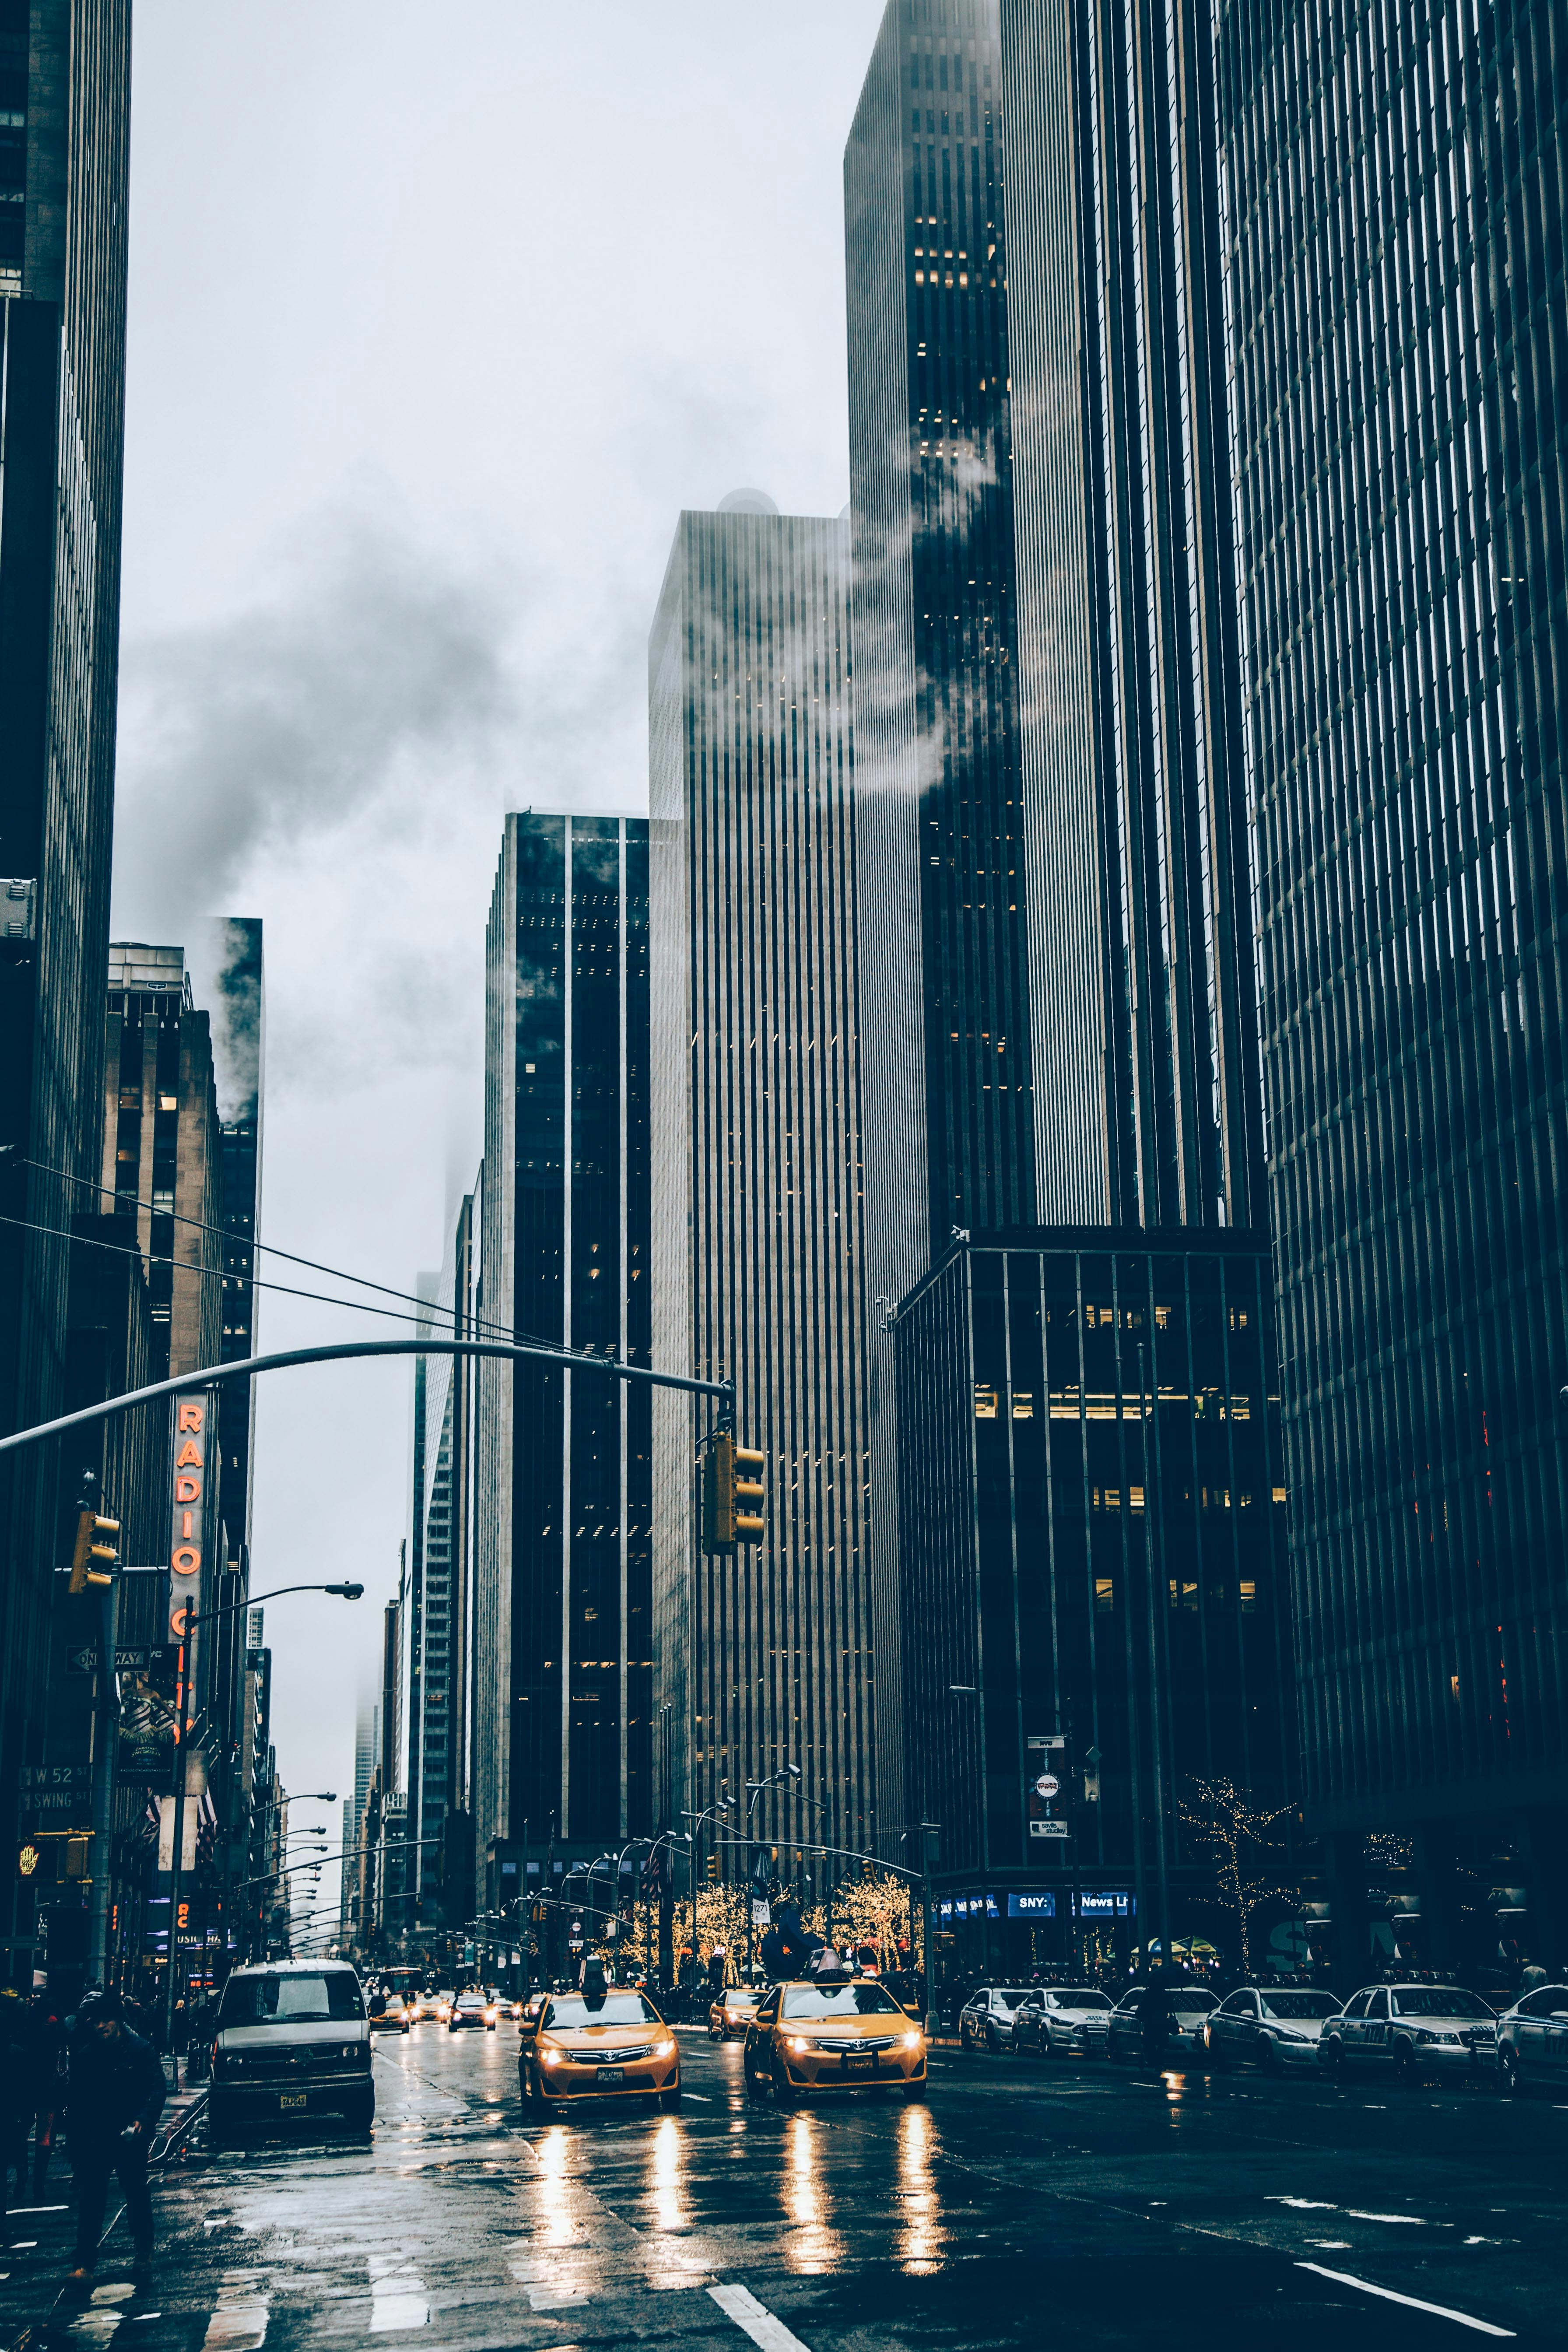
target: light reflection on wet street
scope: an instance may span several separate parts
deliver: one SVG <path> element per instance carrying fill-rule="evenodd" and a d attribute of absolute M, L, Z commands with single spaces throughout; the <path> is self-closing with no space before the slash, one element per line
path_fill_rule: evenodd
<path fill-rule="evenodd" d="M 160 2251 L 149 2275 L 132 2274 L 122 2231 L 110 2238 L 90 2299 L 62 2297 L 70 2214 L 27 2219 L 37 2244 L 11 2252 L 2 2345 L 103 2346 L 158 2352 L 271 2352 L 360 2342 L 566 2352 L 631 2343 L 805 2346 L 806 2352 L 1041 2344 L 1226 2346 L 1249 2340 L 1319 2352 L 1453 2341 L 1460 2319 L 1539 2345 L 1568 2343 L 1562 2281 L 1568 2108 L 1505 2104 L 1479 2088 L 1389 2096 L 1310 2080 L 1279 2084 L 1174 2072 L 1157 2080 L 1105 2064 L 1032 2072 L 1005 2058 L 935 2053 L 929 2106 L 877 2095 L 781 2112 L 745 2100 L 739 2047 L 683 2034 L 686 2101 L 678 2115 L 622 2108 L 557 2122 L 526 2114 L 517 2099 L 515 2032 L 451 2036 L 429 2027 L 376 2050 L 377 2122 L 370 2137 L 273 2127 L 164 2171 L 158 2189 Z"/>

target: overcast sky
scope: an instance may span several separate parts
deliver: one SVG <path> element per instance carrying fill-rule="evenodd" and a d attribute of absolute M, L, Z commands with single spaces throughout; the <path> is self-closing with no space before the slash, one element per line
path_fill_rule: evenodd
<path fill-rule="evenodd" d="M 678 511 L 755 483 L 788 511 L 836 513 L 846 501 L 841 149 L 881 11 L 879 0 L 666 0 L 544 8 L 529 0 L 273 0 L 265 7 L 149 0 L 135 14 L 128 421 L 115 937 L 180 942 L 197 914 L 263 917 L 268 1007 L 263 1237 L 402 1287 L 439 1257 L 448 1202 L 481 1149 L 483 935 L 503 811 L 535 803 L 639 812 L 646 804 L 645 641 Z M 279 1764 L 293 1789 L 351 1789 L 354 1695 L 407 1530 L 409 1371 L 401 1365 L 276 1374 L 260 1391 L 253 1584 L 354 1575 L 369 1589 L 357 1607 L 305 1595 L 268 1610 Z M 264 1346 L 374 1333 L 367 1318 L 269 1296 L 259 1310 Z"/>

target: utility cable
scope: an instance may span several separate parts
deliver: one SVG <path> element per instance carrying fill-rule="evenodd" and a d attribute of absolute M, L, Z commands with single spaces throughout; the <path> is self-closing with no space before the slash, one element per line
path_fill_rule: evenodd
<path fill-rule="evenodd" d="M 113 1189 L 18 1154 L 16 1162 L 98 1193 L 100 1197 L 123 1203 L 216 1235 L 237 1247 L 279 1256 L 288 1262 L 416 1306 L 422 1310 L 419 1319 L 434 1319 L 441 1311 L 436 1303 L 317 1261 L 313 1261 L 256 1238 L 236 1236 L 230 1229 L 172 1210 L 158 1209 L 148 1200 L 118 1192 Z M 492 1326 L 476 1317 L 467 1316 L 461 1319 L 474 1325 L 477 1335 L 513 1339 L 518 1335 L 499 1326 Z M 233 1276 L 226 1277 L 239 1282 L 249 1282 L 259 1287 L 279 1287 L 259 1283 L 255 1276 Z M 316 1294 L 289 1294 L 310 1297 Z M 205 1272 L 221 1271 L 205 1267 Z M 39 1231 L 52 1230 L 35 1226 Z"/>

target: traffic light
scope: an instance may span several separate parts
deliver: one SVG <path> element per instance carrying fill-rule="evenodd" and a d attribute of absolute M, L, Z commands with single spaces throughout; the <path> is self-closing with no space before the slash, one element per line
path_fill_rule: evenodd
<path fill-rule="evenodd" d="M 703 1461 L 704 1549 L 710 1552 L 729 1552 L 742 1543 L 758 1543 L 765 1534 L 765 1456 L 762 1452 L 739 1445 L 731 1433 L 720 1432 L 713 1437 Z"/>
<path fill-rule="evenodd" d="M 119 1563 L 119 1554 L 114 1539 L 121 1532 L 121 1522 L 99 1514 L 95 1508 L 97 1476 L 89 1470 L 84 1476 L 69 1585 L 70 1594 L 79 1595 L 89 1586 L 103 1588 L 111 1585 L 113 1570 Z"/>
<path fill-rule="evenodd" d="M 708 1884 L 715 1887 L 720 1882 L 721 1867 L 718 1853 L 711 1853 L 708 1856 L 706 1866 Z"/>

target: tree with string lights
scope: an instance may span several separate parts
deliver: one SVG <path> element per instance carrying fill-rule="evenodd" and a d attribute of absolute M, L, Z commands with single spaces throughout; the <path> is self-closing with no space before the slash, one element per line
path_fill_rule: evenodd
<path fill-rule="evenodd" d="M 1286 1851 L 1279 1827 L 1292 1813 L 1290 1805 L 1269 1805 L 1226 1777 L 1208 1779 L 1194 1776 L 1188 1783 L 1189 1793 L 1180 1806 L 1181 1817 L 1206 1853 L 1215 1873 L 1215 1906 L 1225 1915 L 1240 1947 L 1244 1969 L 1252 1974 L 1252 1927 L 1259 1911 L 1272 1903 L 1300 1904 L 1300 1889 L 1285 1875 Z"/>

